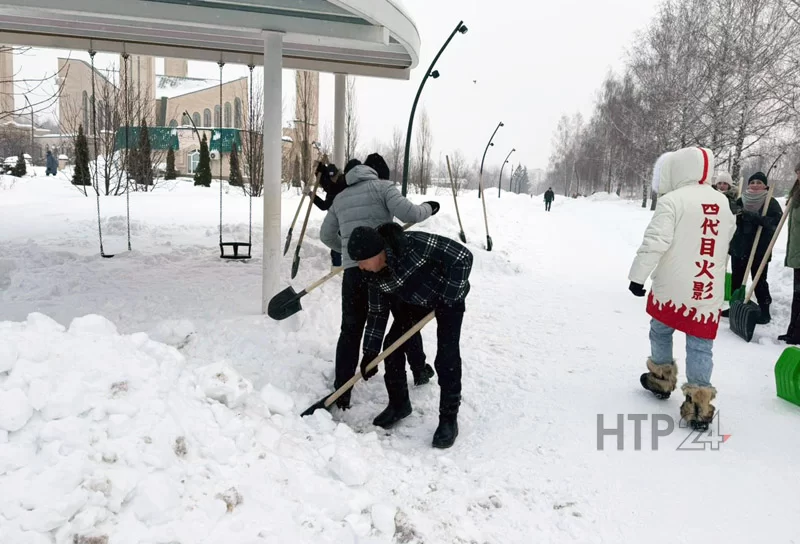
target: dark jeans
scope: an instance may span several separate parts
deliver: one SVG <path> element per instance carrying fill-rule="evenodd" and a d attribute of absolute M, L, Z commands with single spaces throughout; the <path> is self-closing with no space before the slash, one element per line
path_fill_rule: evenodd
<path fill-rule="evenodd" d="M 436 310 L 437 336 L 437 353 L 434 364 L 441 390 L 442 398 L 459 399 L 461 392 L 462 368 L 460 353 L 460 338 L 464 312 L 463 307 L 456 309 L 446 309 Z M 423 319 L 432 309 L 408 304 L 401 301 L 394 306 L 395 320 L 384 341 L 385 348 L 395 341 L 414 325 Z M 396 398 L 402 399 L 406 393 L 407 388 L 405 367 L 403 354 L 396 352 L 386 358 L 385 371 L 385 382 L 390 399 Z M 457 402 L 453 408 L 457 410 L 458 406 Z"/>
<path fill-rule="evenodd" d="M 790 323 L 787 329 L 787 334 L 791 340 L 796 340 L 800 339 L 800 269 L 794 269 L 794 290 L 792 302 Z"/>
<path fill-rule="evenodd" d="M 368 285 L 364 278 L 362 271 L 357 267 L 344 269 L 342 287 L 342 316 L 340 333 L 336 353 L 335 388 L 337 389 L 353 377 L 361 357 L 361 344 L 368 313 Z M 404 348 L 396 351 L 394 356 L 408 357 L 410 366 L 415 373 L 421 371 L 425 363 L 425 357 L 421 335 L 417 333 L 405 343 Z"/>
<path fill-rule="evenodd" d="M 334 250 L 330 251 L 332 266 L 337 267 L 343 266 L 342 265 L 342 255 L 341 253 Z"/>
<path fill-rule="evenodd" d="M 734 291 L 743 285 L 745 271 L 749 258 L 743 259 L 732 257 L 731 260 L 732 268 L 731 291 Z M 768 282 L 767 280 L 769 265 L 766 265 L 758 282 L 755 287 L 754 293 L 759 304 L 767 305 L 772 303 Z M 760 264 L 756 258 L 751 269 L 751 278 L 754 278 Z"/>
<path fill-rule="evenodd" d="M 546 211 L 550 211 L 551 207 L 551 201 L 546 201 L 545 203 Z"/>

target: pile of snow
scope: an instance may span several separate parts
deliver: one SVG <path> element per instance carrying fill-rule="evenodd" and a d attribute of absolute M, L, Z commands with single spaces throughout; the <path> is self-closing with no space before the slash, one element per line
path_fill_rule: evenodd
<path fill-rule="evenodd" d="M 587 200 L 594 202 L 618 201 L 623 200 L 615 193 L 601 192 L 597 192 L 587 197 Z"/>
<path fill-rule="evenodd" d="M 391 543 L 394 533 L 396 508 L 370 495 L 362 486 L 370 480 L 369 460 L 385 457 L 374 433 L 360 436 L 322 410 L 307 418 L 295 416 L 292 398 L 271 384 L 257 391 L 225 362 L 190 369 L 178 349 L 152 340 L 145 334 L 120 335 L 115 324 L 95 314 L 74 319 L 67 328 L 43 314 L 34 313 L 24 322 L 0 322 L 0 490 L 0 542 L 17 544 L 136 543 L 375 542 Z M 173 328 L 190 329 L 185 322 Z"/>

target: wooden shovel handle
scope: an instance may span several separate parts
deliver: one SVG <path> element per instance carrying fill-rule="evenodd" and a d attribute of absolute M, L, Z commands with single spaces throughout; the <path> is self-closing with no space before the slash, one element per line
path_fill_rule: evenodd
<path fill-rule="evenodd" d="M 756 286 L 766 266 L 778 237 L 789 215 L 790 208 L 792 204 L 793 197 L 790 197 L 787 201 L 785 210 L 778 225 L 760 265 L 757 271 L 752 284 L 745 299 L 745 305 L 749 302 L 754 292 Z"/>
<path fill-rule="evenodd" d="M 299 250 L 302 243 L 307 226 L 317 189 L 321 179 L 321 173 L 317 173 L 315 177 L 315 182 L 311 193 L 309 196 L 309 202 L 304 221 L 298 241 L 297 250 L 297 254 L 299 254 Z M 328 158 L 326 154 L 318 162 L 318 164 L 328 164 Z"/>
<path fill-rule="evenodd" d="M 753 264 L 763 228 L 764 227 L 759 225 L 750 254 L 743 281 L 746 284 L 749 274 Z M 770 187 L 761 213 L 762 216 L 766 215 L 768 207 L 771 201 L 774 187 Z"/>
<path fill-rule="evenodd" d="M 412 336 L 418 332 L 435 317 L 435 312 L 432 311 L 376 357 L 367 367 L 367 373 L 379 365 L 383 360 L 394 352 Z M 354 386 L 364 376 L 358 371 L 352 378 L 326 399 L 324 404 L 326 408 L 330 407 L 339 397 Z"/>

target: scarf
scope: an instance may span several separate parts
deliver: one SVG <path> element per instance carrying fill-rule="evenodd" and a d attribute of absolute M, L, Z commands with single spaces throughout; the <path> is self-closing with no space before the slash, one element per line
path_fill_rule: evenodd
<path fill-rule="evenodd" d="M 744 208 L 749 211 L 760 213 L 768 193 L 766 187 L 756 190 L 752 188 L 748 187 L 746 191 L 743 193 L 742 198 Z"/>

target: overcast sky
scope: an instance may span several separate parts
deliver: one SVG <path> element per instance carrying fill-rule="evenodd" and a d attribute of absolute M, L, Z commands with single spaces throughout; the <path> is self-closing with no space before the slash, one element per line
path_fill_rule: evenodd
<path fill-rule="evenodd" d="M 499 121 L 505 122 L 487 156 L 487 164 L 500 164 L 512 147 L 518 149 L 510 160 L 515 164 L 522 160 L 530 169 L 547 167 L 553 131 L 561 114 L 580 111 L 589 117 L 596 92 L 609 68 L 619 70 L 636 31 L 643 29 L 655 13 L 660 0 L 491 0 L 405 0 L 401 1 L 417 25 L 422 41 L 419 64 L 408 81 L 356 78 L 360 131 L 359 151 L 364 155 L 372 151 L 377 141 L 388 142 L 394 126 L 406 128 L 414 95 L 427 67 L 457 22 L 463 19 L 469 30 L 466 35 L 457 34 L 436 65 L 442 77 L 428 80 L 420 104 L 430 115 L 434 143 L 434 159 L 459 149 L 471 160 L 480 159 L 487 141 Z M 69 51 L 30 51 L 22 64 L 22 77 L 35 77 L 43 70 L 56 71 L 56 59 Z M 333 124 L 333 75 L 321 74 L 320 127 Z M 190 77 L 218 77 L 218 67 L 213 63 L 190 62 Z M 293 72 L 284 71 L 284 93 L 287 104 L 286 118 L 292 118 Z M 98 66 L 106 66 L 117 59 L 117 55 L 97 55 Z M 244 67 L 228 66 L 226 78 L 248 72 Z M 72 52 L 72 56 L 89 60 L 86 52 Z"/>

